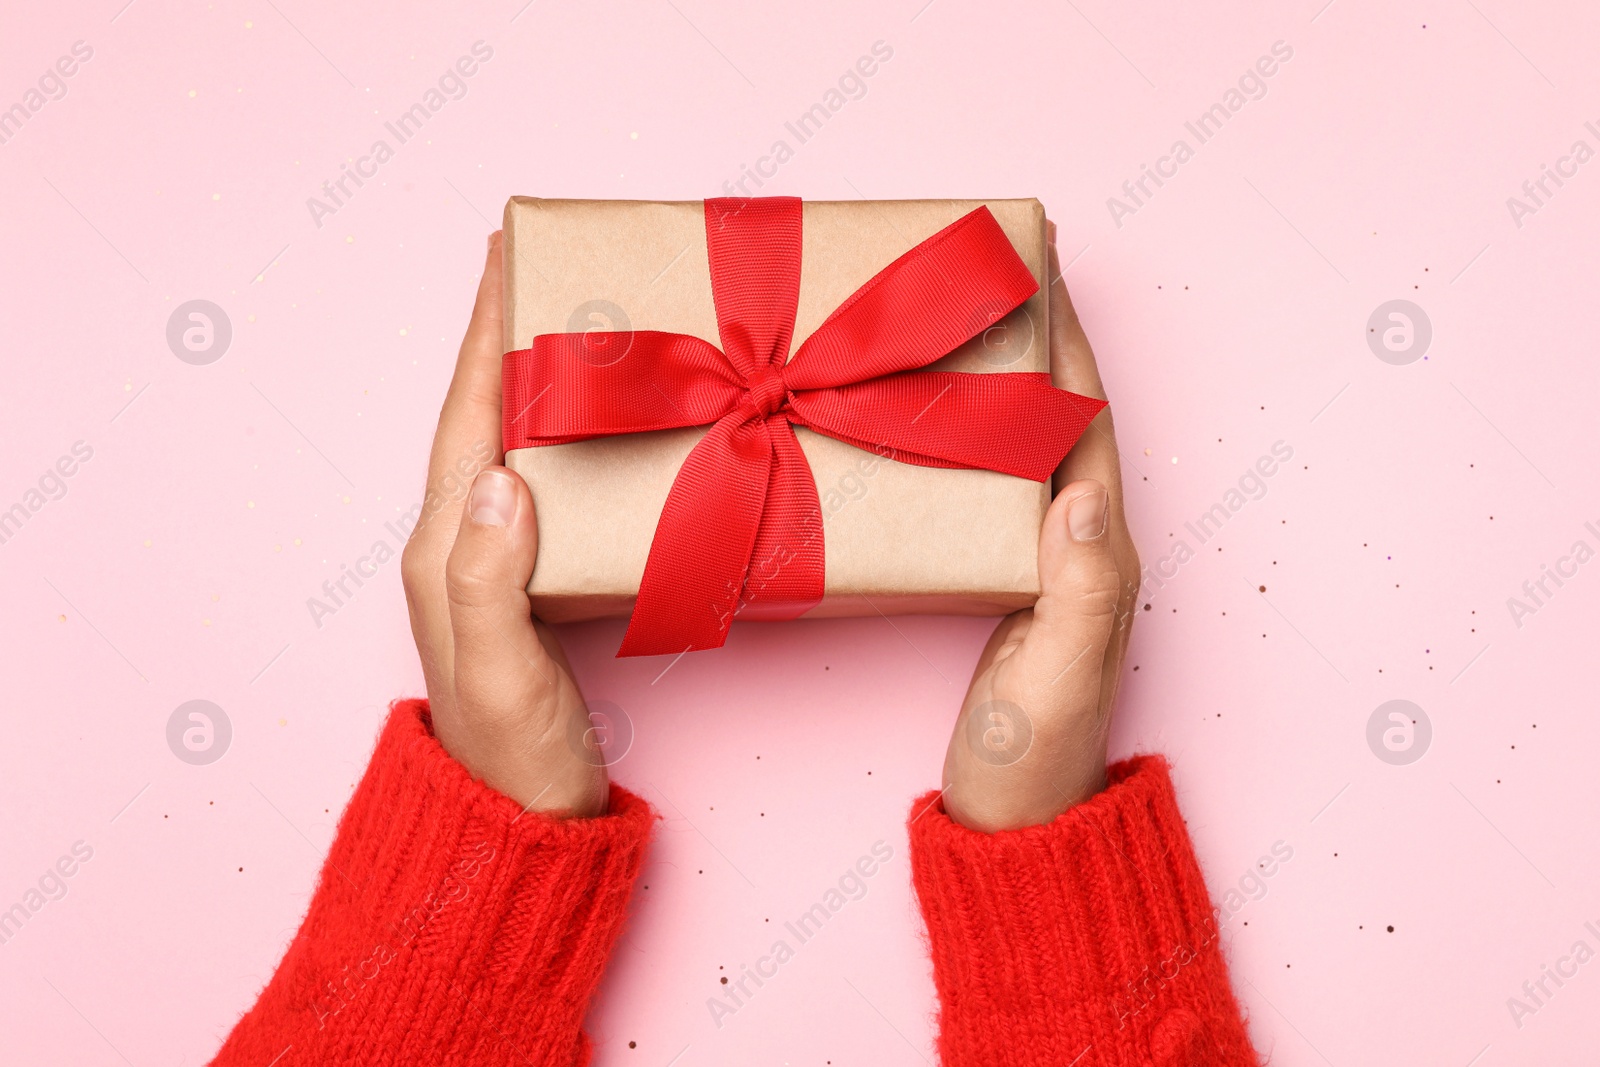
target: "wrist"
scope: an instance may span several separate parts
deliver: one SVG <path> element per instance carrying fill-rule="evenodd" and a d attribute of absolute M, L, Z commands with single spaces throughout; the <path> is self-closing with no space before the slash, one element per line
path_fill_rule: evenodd
<path fill-rule="evenodd" d="M 452 714 L 435 714 L 430 725 L 445 752 L 475 779 L 518 804 L 525 813 L 537 813 L 562 818 L 594 818 L 607 814 L 610 786 L 603 755 L 579 723 L 567 730 L 556 724 L 540 727 L 524 722 L 500 725 L 458 723 Z"/>
<path fill-rule="evenodd" d="M 1036 749 L 1011 765 L 997 766 L 968 758 L 954 748 L 946 759 L 943 809 L 957 825 L 986 834 L 1048 824 L 1073 807 L 1090 800 L 1108 788 L 1107 763 L 1104 745 L 1095 745 L 1088 752 L 1080 750 L 1056 758 Z"/>

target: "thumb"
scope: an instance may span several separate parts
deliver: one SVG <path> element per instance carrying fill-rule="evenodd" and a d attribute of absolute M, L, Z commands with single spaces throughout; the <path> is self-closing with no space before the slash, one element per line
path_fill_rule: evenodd
<path fill-rule="evenodd" d="M 456 697 L 463 714 L 511 717 L 524 712 L 538 696 L 549 691 L 559 672 L 536 633 L 525 590 L 533 571 L 538 545 L 538 531 L 532 496 L 524 480 L 502 466 L 487 466 L 476 476 L 463 511 L 460 528 L 444 569 L 454 644 Z"/>
<path fill-rule="evenodd" d="M 1094 480 L 1078 480 L 1064 487 L 1049 508 L 1041 530 L 1038 557 L 1041 594 L 1021 649 L 1031 682 L 1049 687 L 1052 701 L 1081 695 L 1086 702 L 1098 703 L 1102 661 L 1115 625 L 1122 580 L 1109 536 L 1108 497 L 1106 487 Z"/>

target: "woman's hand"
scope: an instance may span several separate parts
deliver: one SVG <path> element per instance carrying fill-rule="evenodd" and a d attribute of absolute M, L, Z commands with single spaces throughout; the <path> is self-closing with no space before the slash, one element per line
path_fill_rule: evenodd
<path fill-rule="evenodd" d="M 950 744 L 944 768 L 944 808 L 958 824 L 988 832 L 1046 823 L 1104 788 L 1108 731 L 1139 586 L 1140 565 L 1124 517 L 1120 466 L 1109 407 L 1095 419 L 1056 474 L 1057 493 L 1042 526 L 1038 555 L 1042 594 L 1035 607 L 1012 614 L 1000 623 L 981 655 Z M 1050 287 L 1050 344 L 1056 385 L 1090 396 L 1106 398 L 1094 357 L 1061 278 L 1052 224 L 1048 271 L 1057 279 Z"/>
<path fill-rule="evenodd" d="M 424 670 L 434 733 L 447 752 L 485 783 L 533 811 L 584 817 L 605 813 L 609 782 L 583 699 L 558 642 L 532 615 L 525 590 L 536 560 L 538 532 L 533 500 L 524 480 L 501 465 L 501 388 L 503 280 L 501 233 L 490 236 L 486 265 L 432 446 L 423 513 L 403 553 L 402 570 L 412 628 Z"/>

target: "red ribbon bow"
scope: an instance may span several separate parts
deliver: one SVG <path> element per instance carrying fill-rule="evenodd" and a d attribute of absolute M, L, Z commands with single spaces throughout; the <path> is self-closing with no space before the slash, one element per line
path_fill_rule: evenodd
<path fill-rule="evenodd" d="M 971 212 L 901 256 L 855 292 L 789 357 L 800 282 L 802 209 L 798 198 L 725 198 L 704 201 L 710 272 L 722 350 L 694 336 L 654 331 L 545 334 L 503 359 L 505 450 L 613 435 L 711 424 L 678 473 L 659 519 L 620 657 L 721 647 L 732 619 L 751 603 L 767 618 L 795 618 L 822 600 L 825 576 L 822 516 L 815 480 L 791 426 L 796 424 L 890 458 L 925 466 L 987 469 L 1043 482 L 1106 403 L 1052 387 L 1046 373 L 964 373 L 916 371 L 963 344 L 1038 291 L 1038 284 L 985 206 Z"/>

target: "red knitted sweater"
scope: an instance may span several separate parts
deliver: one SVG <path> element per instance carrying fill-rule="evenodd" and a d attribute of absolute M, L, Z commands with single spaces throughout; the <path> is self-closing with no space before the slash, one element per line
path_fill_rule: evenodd
<path fill-rule="evenodd" d="M 644 800 L 613 784 L 608 815 L 585 821 L 533 815 L 470 777 L 432 738 L 425 701 L 397 702 L 338 830 L 305 920 L 256 1005 L 240 1019 L 213 1063 L 227 1067 L 343 1064 L 580 1067 L 590 1058 L 582 1021 L 622 922 L 655 818 Z M 929 932 L 941 1009 L 939 1046 L 945 1067 L 1199 1067 L 1257 1065 L 1228 982 L 1209 901 L 1161 758 L 1143 757 L 1113 766 L 1108 790 L 1046 826 L 986 836 L 954 825 L 931 794 L 916 804 L 910 826 L 913 877 Z"/>

